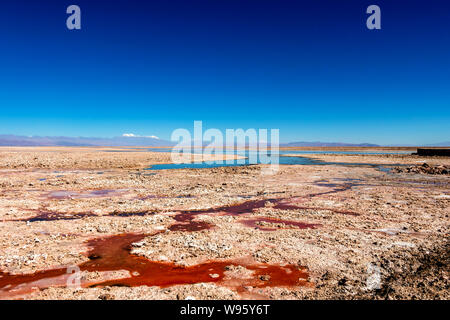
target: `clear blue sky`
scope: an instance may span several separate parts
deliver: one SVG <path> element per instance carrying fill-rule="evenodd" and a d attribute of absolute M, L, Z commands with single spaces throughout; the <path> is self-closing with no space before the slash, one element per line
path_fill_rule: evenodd
<path fill-rule="evenodd" d="M 102 0 L 40 1 L 4 0 L 0 12 L 0 134 L 110 137 L 128 133 L 159 136 L 168 140 L 172 131 L 179 127 L 192 128 L 193 120 L 202 120 L 206 128 L 280 128 L 281 141 L 310 141 L 369 142 L 383 144 L 425 144 L 450 140 L 450 5 L 449 1 L 423 0 L 367 1 L 345 0 L 286 1 L 282 0 L 154 0 L 150 1 L 124 0 Z M 67 5 L 78 4 L 82 11 L 82 31 L 68 31 L 65 25 Z M 366 28 L 366 7 L 377 3 L 382 9 L 382 30 L 371 31 Z"/>

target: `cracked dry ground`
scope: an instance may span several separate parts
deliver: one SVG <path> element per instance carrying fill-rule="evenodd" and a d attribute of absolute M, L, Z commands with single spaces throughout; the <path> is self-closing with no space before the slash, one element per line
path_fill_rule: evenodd
<path fill-rule="evenodd" d="M 100 168 L 101 157 L 114 157 L 114 153 L 98 153 L 94 168 L 90 169 L 82 160 L 89 158 L 80 151 L 78 155 L 85 168 L 77 168 L 70 160 L 65 166 L 56 164 L 60 159 L 58 153 L 44 153 L 51 167 L 41 168 L 33 161 L 20 165 L 20 154 L 8 154 L 10 164 L 19 165 L 14 169 L 4 164 L 0 172 L 0 299 L 204 299 L 415 299 L 449 299 L 449 177 L 403 174 L 390 174 L 367 167 L 323 166 L 281 166 L 279 172 L 273 175 L 261 175 L 262 166 L 185 170 L 146 171 L 141 164 L 134 168 L 126 163 L 144 155 L 132 153 L 122 156 L 116 168 Z M 72 270 L 81 269 L 81 288 L 74 287 Z M 377 275 L 381 281 L 381 285 L 369 286 Z M 383 159 L 396 164 L 402 159 Z M 39 154 L 35 157 L 21 157 L 32 160 L 43 156 Z"/>

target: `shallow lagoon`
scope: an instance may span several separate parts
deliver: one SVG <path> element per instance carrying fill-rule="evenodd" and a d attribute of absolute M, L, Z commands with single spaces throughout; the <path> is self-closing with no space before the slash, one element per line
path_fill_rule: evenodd
<path fill-rule="evenodd" d="M 341 151 L 314 151 L 282 150 L 279 154 L 278 163 L 281 165 L 333 165 L 356 166 L 362 166 L 375 167 L 383 171 L 389 171 L 390 169 L 381 164 L 363 163 L 352 163 L 330 162 L 316 160 L 302 155 L 327 154 L 382 154 L 408 154 L 411 152 L 400 152 L 396 153 L 390 152 L 363 152 Z M 248 150 L 238 150 L 237 152 L 233 150 L 224 150 L 222 154 L 235 154 L 246 157 L 245 159 L 199 162 L 176 164 L 159 164 L 151 166 L 148 170 L 182 169 L 199 169 L 206 168 L 227 167 L 242 166 L 268 163 L 267 158 L 259 156 L 262 155 L 256 151 Z M 171 148 L 152 148 L 147 151 L 160 152 L 171 152 Z M 193 149 L 192 153 L 199 154 L 201 153 L 201 149 Z M 266 156 L 274 156 L 277 154 L 263 153 Z M 300 156 L 284 156 L 288 154 L 297 154 Z"/>

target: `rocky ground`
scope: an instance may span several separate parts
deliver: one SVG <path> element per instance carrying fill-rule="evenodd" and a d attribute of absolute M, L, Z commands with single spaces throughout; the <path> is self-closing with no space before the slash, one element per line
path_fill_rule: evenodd
<path fill-rule="evenodd" d="M 403 172 L 408 173 L 433 174 L 442 175 L 442 174 L 446 175 L 450 175 L 450 166 L 440 165 L 435 166 L 431 166 L 426 163 L 421 164 L 423 165 L 419 165 L 404 167 L 398 167 L 394 168 L 394 172 L 399 173 Z"/>
<path fill-rule="evenodd" d="M 321 165 L 280 166 L 279 172 L 268 174 L 264 165 L 205 169 L 145 170 L 151 164 L 170 162 L 169 154 L 102 148 L 2 148 L 0 152 L 0 299 L 355 299 L 449 299 L 449 176 L 379 169 L 373 166 Z M 449 158 L 426 158 L 408 155 L 314 155 L 315 159 L 344 163 L 368 163 L 412 166 L 426 163 L 430 166 L 449 166 Z M 78 269 L 81 276 L 79 287 L 73 277 Z"/>

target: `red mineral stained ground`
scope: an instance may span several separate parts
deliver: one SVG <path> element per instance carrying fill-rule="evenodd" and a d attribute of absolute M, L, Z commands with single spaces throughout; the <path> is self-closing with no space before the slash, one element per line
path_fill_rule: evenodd
<path fill-rule="evenodd" d="M 350 211 L 327 208 L 322 208 L 302 206 L 295 205 L 290 202 L 293 199 L 265 199 L 261 200 L 251 200 L 241 203 L 233 205 L 200 210 L 187 210 L 181 211 L 173 218 L 179 222 L 169 227 L 169 230 L 174 231 L 197 231 L 210 229 L 214 226 L 204 221 L 194 221 L 196 216 L 204 214 L 212 214 L 216 213 L 235 216 L 252 213 L 254 210 L 265 207 L 268 203 L 273 205 L 272 208 L 286 210 L 295 210 L 299 209 L 306 210 L 327 210 L 341 214 L 352 215 L 356 216 L 360 214 Z M 295 226 L 301 229 L 312 228 L 320 226 L 319 224 L 311 224 L 300 222 L 282 220 L 278 220 L 270 218 L 258 218 L 241 221 L 243 224 L 249 227 L 255 227 L 260 229 L 269 231 L 276 230 L 273 228 L 264 228 L 256 224 L 262 221 L 274 223 L 280 223 L 291 226 Z"/>
<path fill-rule="evenodd" d="M 359 216 L 360 214 L 356 212 L 341 209 L 301 206 L 296 203 L 302 202 L 307 198 L 319 196 L 348 190 L 352 188 L 353 184 L 344 184 L 337 187 L 332 190 L 324 192 L 311 194 L 304 197 L 280 198 L 250 200 L 237 204 L 197 210 L 187 210 L 179 211 L 179 214 L 173 218 L 180 223 L 170 226 L 170 231 L 199 231 L 211 228 L 214 225 L 204 222 L 199 222 L 193 221 L 197 215 L 219 213 L 219 214 L 236 216 L 251 213 L 258 209 L 263 208 L 268 204 L 271 204 L 273 209 L 288 210 L 326 210 L 345 215 Z M 81 219 L 85 217 L 97 216 L 92 213 L 88 213 L 66 214 L 50 212 L 41 212 L 33 217 L 7 221 L 26 221 L 30 222 L 41 221 L 70 220 Z M 51 192 L 48 196 L 52 199 L 81 198 L 84 197 L 99 197 L 111 195 L 116 195 L 125 190 L 94 190 L 83 193 L 67 191 L 61 191 Z M 156 212 L 114 212 L 109 215 L 120 217 L 143 216 L 150 214 L 154 214 Z"/>
<path fill-rule="evenodd" d="M 205 230 L 211 229 L 211 228 L 215 226 L 211 224 L 206 222 L 200 221 L 187 220 L 187 223 L 178 223 L 174 224 L 168 228 L 171 231 L 178 231 L 191 232 Z"/>
<path fill-rule="evenodd" d="M 187 267 L 175 265 L 175 263 L 152 261 L 144 257 L 131 254 L 131 244 L 140 241 L 150 235 L 142 234 L 122 234 L 101 238 L 92 239 L 87 243 L 90 248 L 86 255 L 90 260 L 77 266 L 82 271 L 96 272 L 125 270 L 130 272 L 130 277 L 95 283 L 83 283 L 83 286 L 140 286 L 144 285 L 166 287 L 174 285 L 189 284 L 212 282 L 227 286 L 227 282 L 224 278 L 227 268 L 234 266 L 241 266 L 253 271 L 253 277 L 249 279 L 241 279 L 239 286 L 234 288 L 239 291 L 245 286 L 262 287 L 299 286 L 308 285 L 308 274 L 305 268 L 294 265 L 283 266 L 264 264 L 244 264 L 233 261 L 210 261 Z M 0 298 L 10 295 L 14 291 L 20 293 L 31 292 L 33 287 L 44 288 L 52 286 L 65 286 L 68 275 L 67 268 L 49 269 L 30 274 L 16 275 L 0 272 Z"/>
<path fill-rule="evenodd" d="M 172 225 L 169 229 L 172 231 L 198 231 L 208 229 L 214 226 L 205 222 L 200 222 L 194 221 L 196 216 L 204 214 L 219 214 L 237 216 L 244 214 L 249 214 L 260 208 L 264 208 L 267 204 L 271 204 L 273 209 L 287 210 L 326 210 L 345 215 L 359 216 L 361 214 L 351 211 L 331 208 L 300 206 L 295 203 L 302 198 L 281 198 L 279 199 L 273 199 L 251 200 L 240 203 L 234 205 L 224 206 L 214 208 L 195 210 L 182 210 L 173 218 L 180 223 Z M 70 220 L 81 219 L 87 217 L 94 217 L 98 215 L 91 213 L 76 213 L 70 214 L 47 211 L 40 211 L 37 215 L 27 218 L 8 220 L 4 221 L 26 221 L 30 222 L 43 221 Z M 116 211 L 109 214 L 111 216 L 122 217 L 141 216 L 152 215 L 156 213 L 147 211 L 131 212 L 120 212 Z"/>
<path fill-rule="evenodd" d="M 202 214 L 207 214 L 220 213 L 224 215 L 238 216 L 244 214 L 248 214 L 253 212 L 258 209 L 263 208 L 269 203 L 273 209 L 288 210 L 326 210 L 341 214 L 359 216 L 360 214 L 352 211 L 330 208 L 304 206 L 300 206 L 295 203 L 300 202 L 304 199 L 300 197 L 294 197 L 292 198 L 265 199 L 257 200 L 251 200 L 232 205 L 218 207 L 214 208 L 195 210 L 187 210 L 179 211 L 180 215 L 194 216 Z M 331 193 L 329 192 L 323 192 L 319 195 Z M 330 192 L 336 192 L 335 190 Z M 314 194 L 315 196 L 319 194 Z"/>

